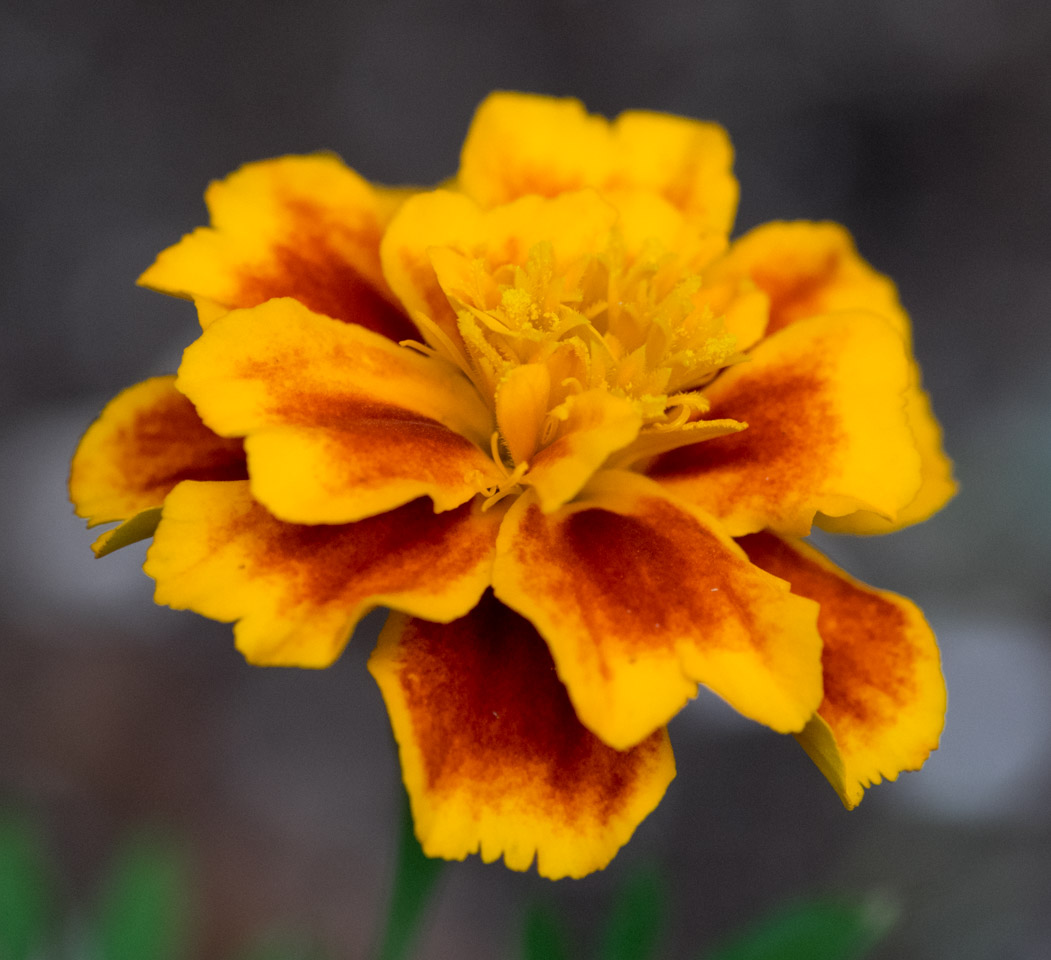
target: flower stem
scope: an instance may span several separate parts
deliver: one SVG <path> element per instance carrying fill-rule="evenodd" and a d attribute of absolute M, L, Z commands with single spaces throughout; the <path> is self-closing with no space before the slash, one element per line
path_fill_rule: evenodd
<path fill-rule="evenodd" d="M 403 802 L 396 869 L 384 936 L 376 960 L 407 960 L 419 933 L 420 925 L 444 864 L 442 860 L 428 858 L 423 852 L 415 836 L 412 817 L 406 797 Z"/>

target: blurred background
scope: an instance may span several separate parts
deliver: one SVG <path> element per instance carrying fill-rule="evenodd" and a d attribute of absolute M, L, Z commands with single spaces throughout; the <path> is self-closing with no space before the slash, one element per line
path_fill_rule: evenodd
<path fill-rule="evenodd" d="M 474 105 L 494 87 L 579 96 L 597 113 L 644 107 L 721 121 L 734 138 L 742 197 L 737 230 L 776 218 L 838 219 L 854 232 L 863 255 L 894 278 L 914 319 L 916 348 L 963 485 L 957 500 L 931 522 L 885 539 L 822 541 L 857 576 L 916 598 L 939 633 L 951 698 L 944 743 L 923 772 L 877 788 L 850 814 L 794 742 L 742 721 L 704 694 L 672 724 L 679 774 L 662 804 L 604 874 L 556 884 L 474 861 L 447 868 L 418 956 L 427 960 L 512 957 L 525 899 L 542 896 L 588 938 L 625 872 L 652 863 L 667 878 L 671 919 L 662 957 L 687 958 L 782 898 L 827 892 L 888 894 L 903 906 L 902 922 L 875 955 L 884 959 L 1051 958 L 1051 593 L 1051 378 L 1051 6 L 1038 0 L 791 0 L 777 5 L 741 0 L 548 0 L 509 4 L 472 0 L 276 4 L 257 0 L 147 4 L 123 0 L 27 2 L 0 8 L 0 305 L 5 331 L 0 366 L 0 810 L 29 811 L 45 834 L 67 913 L 89 912 L 106 859 L 130 828 L 162 828 L 185 850 L 192 881 L 194 958 L 220 960 L 266 928 L 308 931 L 336 957 L 364 957 L 380 922 L 391 877 L 401 787 L 385 709 L 364 664 L 381 620 L 370 617 L 339 664 L 324 672 L 248 668 L 233 648 L 228 627 L 152 606 L 141 544 L 97 562 L 64 494 L 68 461 L 79 435 L 113 392 L 148 375 L 172 371 L 197 329 L 192 307 L 133 286 L 158 251 L 205 221 L 202 188 L 247 160 L 330 147 L 369 179 L 429 184 L 451 174 Z"/>

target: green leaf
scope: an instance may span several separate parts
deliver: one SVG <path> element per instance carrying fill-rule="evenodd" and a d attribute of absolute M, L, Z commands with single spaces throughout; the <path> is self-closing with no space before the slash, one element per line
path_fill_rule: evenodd
<path fill-rule="evenodd" d="M 95 931 L 98 960 L 176 960 L 184 955 L 188 915 L 185 871 L 181 858 L 171 844 L 144 837 L 136 837 L 127 842 L 117 856 L 104 883 Z"/>
<path fill-rule="evenodd" d="M 608 923 L 600 956 L 605 960 L 648 960 L 653 957 L 663 920 L 662 914 L 663 892 L 657 874 L 651 870 L 637 872 L 628 879 L 616 898 Z"/>
<path fill-rule="evenodd" d="M 45 939 L 50 918 L 49 897 L 50 892 L 42 843 L 33 829 L 21 819 L 8 816 L 0 820 L 0 960 L 26 960 L 38 952 Z"/>
<path fill-rule="evenodd" d="M 705 956 L 707 960 L 860 960 L 879 942 L 895 923 L 898 911 L 885 900 L 871 897 L 868 901 L 854 902 L 843 900 L 821 899 L 784 906 L 756 922 L 721 948 Z"/>
<path fill-rule="evenodd" d="M 403 807 L 397 866 L 385 933 L 378 956 L 380 960 L 406 960 L 418 935 L 421 921 L 444 864 L 442 860 L 428 858 L 423 852 L 415 836 L 411 812 L 406 798 Z"/>
<path fill-rule="evenodd" d="M 533 905 L 527 913 L 523 931 L 523 939 L 522 956 L 523 960 L 569 960 L 570 954 L 564 929 L 553 912 L 549 908 Z"/>

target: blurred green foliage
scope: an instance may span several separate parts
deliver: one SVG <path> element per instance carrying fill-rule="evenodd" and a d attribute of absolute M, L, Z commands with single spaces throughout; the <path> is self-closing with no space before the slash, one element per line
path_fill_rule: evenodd
<path fill-rule="evenodd" d="M 183 857 L 175 843 L 151 833 L 133 833 L 122 842 L 100 880 L 97 896 L 84 915 L 74 909 L 63 919 L 57 907 L 61 899 L 48 867 L 48 850 L 42 836 L 29 818 L 9 814 L 0 816 L 0 960 L 186 960 L 191 955 L 188 934 L 191 929 L 190 877 Z M 260 939 L 238 956 L 238 960 L 325 960 L 324 954 L 295 940 Z"/>
<path fill-rule="evenodd" d="M 7 816 L 0 819 L 0 960 L 27 960 L 41 952 L 50 924 L 50 893 L 43 842 L 33 828 L 21 818 Z"/>
<path fill-rule="evenodd" d="M 716 950 L 701 954 L 699 960 L 862 960 L 893 926 L 898 912 L 884 899 L 851 900 L 844 898 L 817 898 L 781 906 L 749 924 Z M 598 960 L 659 960 L 658 948 L 663 927 L 665 897 L 657 872 L 646 868 L 630 875 L 615 898 L 603 932 Z M 535 904 L 527 911 L 520 954 L 522 960 L 565 960 L 577 956 L 559 919 L 550 908 Z"/>
<path fill-rule="evenodd" d="M 877 944 L 892 927 L 897 917 L 897 910 L 883 899 L 873 898 L 868 900 L 819 899 L 782 906 L 749 926 L 719 949 L 704 956 L 704 960 L 860 960 Z"/>
<path fill-rule="evenodd" d="M 237 960 L 327 960 L 327 954 L 315 943 L 310 942 L 303 938 L 291 936 L 287 935 L 275 935 L 258 941 L 247 950 L 237 955 Z"/>
<path fill-rule="evenodd" d="M 615 899 L 605 932 L 600 955 L 601 960 L 649 960 L 654 956 L 664 920 L 663 911 L 664 893 L 656 870 L 641 870 L 629 876 Z"/>
<path fill-rule="evenodd" d="M 186 953 L 185 939 L 189 925 L 188 880 L 182 859 L 174 845 L 155 837 L 139 835 L 130 837 L 122 846 L 104 878 L 93 930 L 94 954 L 101 960 L 180 960 Z"/>
<path fill-rule="evenodd" d="M 564 926 L 551 908 L 534 903 L 527 912 L 522 937 L 521 960 L 570 960 L 571 954 L 568 943 L 568 939 Z"/>
<path fill-rule="evenodd" d="M 0 815 L 0 960 L 187 960 L 191 914 L 189 873 L 175 844 L 151 834 L 134 834 L 122 843 L 102 879 L 94 907 L 73 926 L 59 922 L 55 905 L 58 901 L 49 871 L 46 844 L 28 819 Z M 716 949 L 702 954 L 698 960 L 862 960 L 893 926 L 898 912 L 883 899 L 818 898 L 781 906 L 747 926 Z M 629 875 L 615 897 L 594 954 L 582 954 L 573 948 L 563 919 L 547 904 L 534 903 L 526 913 L 519 954 L 522 960 L 569 960 L 583 955 L 605 960 L 656 960 L 665 919 L 665 896 L 657 871 L 645 868 Z M 376 954 L 378 960 L 410 960 L 444 862 L 428 859 L 417 844 L 407 803 L 403 813 L 396 868 L 387 920 Z M 326 960 L 326 953 L 308 939 L 259 938 L 236 960 Z"/>

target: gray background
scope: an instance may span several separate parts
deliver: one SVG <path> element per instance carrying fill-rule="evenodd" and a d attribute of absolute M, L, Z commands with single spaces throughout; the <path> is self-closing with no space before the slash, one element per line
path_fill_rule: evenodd
<path fill-rule="evenodd" d="M 735 139 L 742 192 L 738 229 L 772 218 L 833 218 L 850 226 L 865 256 L 896 279 L 915 323 L 916 346 L 962 480 L 961 496 L 934 521 L 887 539 L 833 541 L 827 549 L 859 576 L 917 598 L 940 633 L 951 704 L 943 746 L 924 772 L 875 789 L 850 815 L 795 744 L 741 721 L 704 695 L 672 725 L 680 773 L 661 806 L 607 871 L 582 882 L 552 883 L 474 862 L 449 867 L 419 956 L 432 959 L 509 956 L 527 896 L 549 898 L 586 943 L 620 879 L 640 864 L 655 863 L 668 879 L 671 920 L 663 957 L 688 958 L 779 898 L 816 893 L 881 891 L 903 904 L 903 920 L 880 958 L 1051 958 L 1051 828 L 1045 799 L 1051 783 L 1049 544 L 1051 281 L 1051 6 L 1038 0 L 942 2 L 688 0 L 481 2 L 139 4 L 61 0 L 6 5 L 0 13 L 0 305 L 4 334 L 0 376 L 0 807 L 33 810 L 48 832 L 70 915 L 87 909 L 113 844 L 134 824 L 159 824 L 188 849 L 196 892 L 195 957 L 226 957 L 252 933 L 278 924 L 312 932 L 339 957 L 364 956 L 383 908 L 398 808 L 397 769 L 382 703 L 363 666 L 379 621 L 369 620 L 339 665 L 320 673 L 247 668 L 232 648 L 227 627 L 152 607 L 140 547 L 96 563 L 63 494 L 68 459 L 79 434 L 112 392 L 150 374 L 171 371 L 196 329 L 191 307 L 132 286 L 155 253 L 204 220 L 202 187 L 247 160 L 330 147 L 373 180 L 432 182 L 451 174 L 473 106 L 493 87 L 578 95 L 596 112 L 649 107 L 722 121 Z"/>

